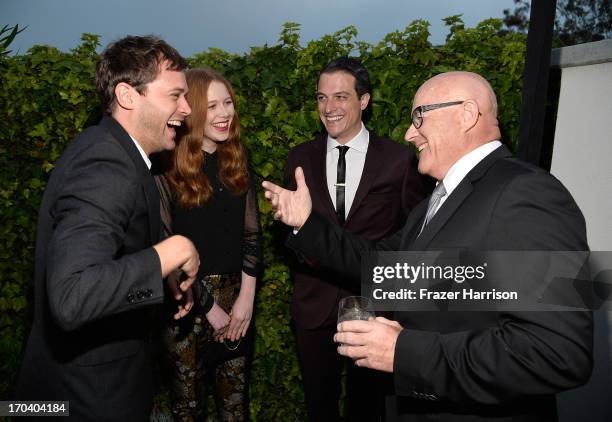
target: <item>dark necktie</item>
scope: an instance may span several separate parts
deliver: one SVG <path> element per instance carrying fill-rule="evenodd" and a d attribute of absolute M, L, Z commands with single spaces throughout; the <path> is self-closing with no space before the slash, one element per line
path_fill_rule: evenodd
<path fill-rule="evenodd" d="M 340 222 L 340 224 L 344 224 L 345 220 L 345 190 L 346 166 L 345 155 L 349 148 L 348 146 L 338 146 L 336 147 L 339 151 L 339 155 L 337 167 L 336 195 L 336 213 Z"/>

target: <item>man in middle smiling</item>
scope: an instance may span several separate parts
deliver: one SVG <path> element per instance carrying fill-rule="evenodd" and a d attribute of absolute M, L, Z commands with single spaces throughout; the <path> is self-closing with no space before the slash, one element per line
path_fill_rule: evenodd
<path fill-rule="evenodd" d="M 296 167 L 302 167 L 312 198 L 312 208 L 330 221 L 343 227 L 348 231 L 371 240 L 378 240 L 398 230 L 413 207 L 423 199 L 425 195 L 413 149 L 376 135 L 368 131 L 362 122 L 362 116 L 370 101 L 371 89 L 368 72 L 357 59 L 342 57 L 327 64 L 320 73 L 316 93 L 319 115 L 326 130 L 313 140 L 296 146 L 289 152 L 285 174 L 285 184 L 288 189 L 297 189 L 294 175 Z M 333 338 L 336 331 L 338 303 L 342 297 L 361 294 L 340 277 L 319 267 L 316 262 L 304 261 L 293 265 L 294 285 L 291 312 L 295 328 L 298 352 L 309 420 L 314 422 L 339 420 L 340 379 L 342 366 L 346 360 L 338 355 Z M 349 364 L 347 374 L 347 408 L 346 419 L 350 421 L 378 421 L 379 406 L 373 402 L 373 385 L 376 375 L 368 370 Z"/>

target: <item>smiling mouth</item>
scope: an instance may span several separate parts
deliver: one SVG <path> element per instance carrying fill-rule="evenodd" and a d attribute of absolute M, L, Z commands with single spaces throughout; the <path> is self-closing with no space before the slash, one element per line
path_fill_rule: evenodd
<path fill-rule="evenodd" d="M 342 119 L 345 116 L 339 115 L 341 116 L 327 116 L 325 117 L 326 121 L 331 122 L 336 122 Z"/>
<path fill-rule="evenodd" d="M 229 121 L 224 121 L 226 122 L 213 123 L 212 126 L 216 129 L 222 131 L 224 131 L 228 129 L 229 125 Z"/>
<path fill-rule="evenodd" d="M 428 146 L 428 143 L 424 143 L 418 146 L 417 147 L 418 151 L 421 152 Z"/>
<path fill-rule="evenodd" d="M 179 120 L 171 119 L 173 120 L 168 120 L 167 125 L 167 126 L 172 127 L 177 127 L 175 128 L 181 127 L 183 122 Z"/>

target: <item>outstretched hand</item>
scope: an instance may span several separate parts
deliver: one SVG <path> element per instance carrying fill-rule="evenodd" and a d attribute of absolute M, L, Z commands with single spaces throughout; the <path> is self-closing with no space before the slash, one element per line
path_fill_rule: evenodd
<path fill-rule="evenodd" d="M 279 220 L 289 226 L 299 229 L 306 221 L 310 215 L 312 210 L 312 203 L 308 188 L 306 184 L 304 174 L 301 167 L 297 167 L 295 171 L 295 177 L 297 188 L 294 192 L 267 181 L 263 181 L 262 185 L 265 190 L 265 196 L 271 204 L 274 211 L 274 219 Z"/>

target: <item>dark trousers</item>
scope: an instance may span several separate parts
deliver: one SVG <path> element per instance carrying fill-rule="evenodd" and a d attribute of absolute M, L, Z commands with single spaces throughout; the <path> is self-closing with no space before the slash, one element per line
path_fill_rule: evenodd
<path fill-rule="evenodd" d="M 340 420 L 339 411 L 339 400 L 341 388 L 341 373 L 343 365 L 347 365 L 347 376 L 346 421 L 382 422 L 383 404 L 383 379 L 388 375 L 366 368 L 358 368 L 351 360 L 341 356 L 337 352 L 337 344 L 332 340 L 336 331 L 335 314 L 333 324 L 315 329 L 303 329 L 295 322 L 298 355 L 303 381 L 306 404 L 309 422 L 336 422 Z"/>

